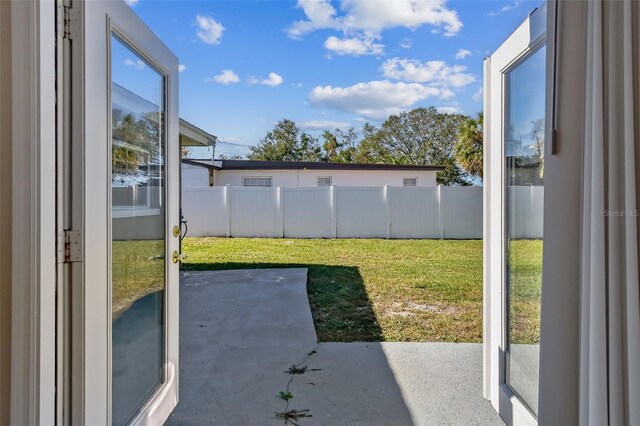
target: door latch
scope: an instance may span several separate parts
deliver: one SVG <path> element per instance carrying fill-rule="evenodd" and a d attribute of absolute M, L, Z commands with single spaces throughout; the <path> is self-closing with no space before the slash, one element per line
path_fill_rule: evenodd
<path fill-rule="evenodd" d="M 172 257 L 173 263 L 175 263 L 182 262 L 188 258 L 189 257 L 185 254 L 179 253 L 176 249 L 173 253 Z"/>

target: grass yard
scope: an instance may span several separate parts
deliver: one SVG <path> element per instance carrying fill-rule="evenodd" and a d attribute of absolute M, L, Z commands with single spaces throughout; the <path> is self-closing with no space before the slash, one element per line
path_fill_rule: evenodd
<path fill-rule="evenodd" d="M 399 240 L 357 239 L 313 240 L 295 239 L 190 238 L 183 241 L 183 251 L 189 256 L 182 268 L 189 270 L 215 270 L 257 268 L 307 267 L 309 271 L 308 294 L 319 341 L 415 341 L 482 342 L 482 240 Z M 522 343 L 538 341 L 538 328 L 535 324 L 535 298 L 539 296 L 539 282 L 530 279 L 541 266 L 525 252 L 541 250 L 541 241 L 522 241 L 522 248 L 513 259 L 514 263 L 522 262 L 523 271 L 520 290 L 512 294 L 515 311 L 512 338 Z M 512 253 L 521 241 L 515 241 Z M 526 286 L 535 287 L 526 291 Z"/>
<path fill-rule="evenodd" d="M 112 310 L 115 318 L 133 303 L 143 297 L 164 288 L 164 240 L 149 240 L 133 241 L 114 241 L 112 248 L 113 273 L 112 278 Z"/>
<path fill-rule="evenodd" d="M 543 241 L 539 240 L 516 240 L 510 242 L 510 293 L 511 307 L 510 330 L 511 342 L 517 344 L 526 344 L 539 343 L 540 339 L 541 283 L 541 273 Z"/>

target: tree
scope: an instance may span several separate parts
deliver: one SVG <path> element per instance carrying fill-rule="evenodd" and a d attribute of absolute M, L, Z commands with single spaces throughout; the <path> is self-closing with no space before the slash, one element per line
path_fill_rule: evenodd
<path fill-rule="evenodd" d="M 325 153 L 325 157 L 326 161 L 332 162 L 336 160 L 338 156 L 338 151 L 341 147 L 335 134 L 328 130 L 325 130 L 322 135 L 323 141 L 324 139 L 323 148 Z"/>
<path fill-rule="evenodd" d="M 345 130 L 336 128 L 333 132 L 326 130 L 323 132 L 322 137 L 324 141 L 323 146 L 322 145 L 324 152 L 323 161 L 334 162 L 348 163 L 353 162 L 352 157 L 354 151 L 358 143 L 358 136 L 354 128 L 352 127 Z"/>
<path fill-rule="evenodd" d="M 224 154 L 220 154 L 218 157 L 218 159 L 223 160 L 242 160 L 243 158 L 242 156 L 238 155 L 230 155 L 228 156 Z"/>
<path fill-rule="evenodd" d="M 428 165 L 440 165 L 446 168 L 437 174 L 437 182 L 446 185 L 471 185 L 464 173 L 456 163 L 454 155 L 454 151 L 459 127 L 465 118 L 464 115 L 439 113 L 434 107 L 416 109 L 391 116 L 385 121 L 380 129 L 364 139 L 361 145 L 366 141 L 367 146 L 363 148 L 372 162 L 386 163 L 395 162 L 401 162 L 405 164 Z"/>
<path fill-rule="evenodd" d="M 462 168 L 466 172 L 470 175 L 479 177 L 481 180 L 483 175 L 483 113 L 478 113 L 477 118 L 469 117 L 463 121 L 458 131 L 457 140 L 455 147 L 455 158 L 457 162 Z"/>
<path fill-rule="evenodd" d="M 367 122 L 363 126 L 361 132 L 362 138 L 355 148 L 352 153 L 352 162 L 361 163 L 386 163 L 391 156 L 388 150 L 383 145 L 381 142 L 381 132 L 377 127 Z"/>
<path fill-rule="evenodd" d="M 533 141 L 531 147 L 534 151 L 534 155 L 537 159 L 539 163 L 538 170 L 538 174 L 539 178 L 543 179 L 544 169 L 544 161 L 545 125 L 543 118 L 539 118 L 531 122 L 532 126 L 531 134 Z"/>
<path fill-rule="evenodd" d="M 149 164 L 158 160 L 160 143 L 159 142 L 159 128 L 157 120 L 150 116 L 143 116 L 138 119 L 133 114 L 127 113 L 121 110 L 114 110 L 112 116 L 112 167 L 114 173 L 118 173 L 127 174 L 136 173 L 141 165 L 145 164 Z"/>
<path fill-rule="evenodd" d="M 269 131 L 257 146 L 251 146 L 248 158 L 252 160 L 293 161 L 319 161 L 321 158 L 321 150 L 316 139 L 310 135 L 300 130 L 293 121 L 285 119 L 278 122 L 272 131 Z"/>

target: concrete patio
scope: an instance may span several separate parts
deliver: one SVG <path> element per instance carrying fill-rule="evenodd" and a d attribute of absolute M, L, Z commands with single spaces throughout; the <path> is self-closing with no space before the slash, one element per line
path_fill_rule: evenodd
<path fill-rule="evenodd" d="M 491 425 L 503 424 L 488 401 L 482 398 L 482 349 L 480 344 L 419 343 L 317 343 L 306 290 L 306 269 L 264 269 L 225 271 L 185 272 L 181 278 L 180 403 L 166 423 L 170 425 L 282 425 L 286 421 L 276 415 L 291 410 L 303 410 L 309 416 L 294 421 L 300 425 L 380 425 L 464 424 Z M 303 373 L 291 375 L 285 372 L 293 365 L 309 368 Z M 292 393 L 293 397 L 288 403 L 277 396 L 280 391 Z"/>

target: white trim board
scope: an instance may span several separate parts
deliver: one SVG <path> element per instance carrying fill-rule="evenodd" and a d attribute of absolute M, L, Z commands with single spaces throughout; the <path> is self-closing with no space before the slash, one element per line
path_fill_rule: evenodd
<path fill-rule="evenodd" d="M 56 182 L 55 165 L 56 130 L 55 121 L 56 94 L 55 89 L 55 3 L 42 1 L 11 2 L 12 70 L 12 177 L 12 297 L 11 424 L 55 424 L 55 418 L 55 338 L 56 240 L 55 207 Z"/>

